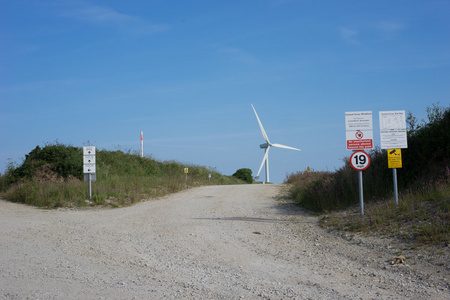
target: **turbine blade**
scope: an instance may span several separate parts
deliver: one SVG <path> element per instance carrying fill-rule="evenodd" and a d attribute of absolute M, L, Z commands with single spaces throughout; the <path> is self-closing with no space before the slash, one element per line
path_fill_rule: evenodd
<path fill-rule="evenodd" d="M 259 118 L 257 114 L 255 109 L 252 104 L 251 105 L 253 109 L 257 119 L 263 136 L 266 142 L 270 144 L 270 142 L 267 135 Z"/>
<path fill-rule="evenodd" d="M 261 173 L 262 167 L 263 167 L 265 162 L 267 161 L 269 149 L 270 149 L 270 145 L 268 148 L 266 148 L 264 156 L 261 164 L 257 174 L 256 177 L 259 177 L 260 171 Z"/>
<path fill-rule="evenodd" d="M 294 148 L 292 147 L 279 144 L 272 144 L 271 146 L 279 148 L 289 149 L 294 150 L 301 151 L 301 149 Z"/>

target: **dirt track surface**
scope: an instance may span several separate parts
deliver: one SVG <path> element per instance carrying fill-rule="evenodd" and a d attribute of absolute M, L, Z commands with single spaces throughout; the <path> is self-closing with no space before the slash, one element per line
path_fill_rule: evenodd
<path fill-rule="evenodd" d="M 413 265 L 391 265 L 395 250 L 378 243 L 370 243 L 365 240 L 347 240 L 323 230 L 318 226 L 318 218 L 302 212 L 298 207 L 277 200 L 280 194 L 281 185 L 242 185 L 238 186 L 212 186 L 190 189 L 174 195 L 120 209 L 43 210 L 0 200 L 0 299 L 450 299 L 448 270 L 445 266 L 439 269 L 412 258 Z"/>

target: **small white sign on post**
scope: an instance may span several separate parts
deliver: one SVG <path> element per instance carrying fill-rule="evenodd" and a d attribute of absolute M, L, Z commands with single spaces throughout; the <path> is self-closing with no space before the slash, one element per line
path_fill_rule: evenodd
<path fill-rule="evenodd" d="M 373 132 L 372 111 L 361 111 L 359 112 L 345 112 L 346 134 L 346 144 L 347 150 L 356 150 L 373 149 Z"/>
<path fill-rule="evenodd" d="M 360 207 L 360 214 L 364 216 L 363 186 L 363 182 L 362 171 L 368 167 L 370 163 L 370 158 L 366 152 L 357 150 L 373 149 L 373 130 L 372 111 L 360 111 L 356 112 L 345 112 L 346 134 L 346 140 L 347 150 L 353 150 L 354 152 L 350 158 L 350 163 L 353 168 L 358 171 L 358 183 Z"/>
<path fill-rule="evenodd" d="M 364 216 L 364 210 L 363 189 L 363 180 L 362 171 L 366 169 L 367 169 L 370 164 L 370 157 L 366 152 L 362 151 L 356 151 L 351 155 L 350 160 L 351 167 L 358 171 L 358 182 L 359 194 L 360 210 L 360 214 Z"/>
<path fill-rule="evenodd" d="M 95 174 L 96 172 L 96 160 L 95 156 L 96 150 L 95 146 L 87 146 L 83 147 L 83 172 L 86 174 Z"/>
<path fill-rule="evenodd" d="M 407 149 L 407 139 L 406 120 L 405 111 L 379 111 L 380 135 L 381 149 Z"/>
<path fill-rule="evenodd" d="M 83 170 L 85 174 L 95 174 L 96 172 L 96 165 L 94 164 L 86 164 L 83 166 Z"/>
<path fill-rule="evenodd" d="M 86 146 L 84 147 L 83 148 L 83 155 L 87 156 L 88 155 L 93 155 L 95 156 L 96 149 L 95 146 Z"/>
<path fill-rule="evenodd" d="M 84 165 L 91 164 L 95 164 L 95 155 L 84 155 L 83 158 L 83 163 Z"/>
<path fill-rule="evenodd" d="M 96 166 L 95 161 L 96 163 L 95 156 L 95 146 L 87 146 L 83 147 L 83 169 L 85 180 L 89 182 L 89 199 L 92 199 L 92 192 L 91 183 L 92 181 L 96 181 Z"/>

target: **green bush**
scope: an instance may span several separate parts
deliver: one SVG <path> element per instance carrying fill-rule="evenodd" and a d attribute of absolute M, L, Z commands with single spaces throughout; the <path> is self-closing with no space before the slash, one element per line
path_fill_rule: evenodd
<path fill-rule="evenodd" d="M 242 169 L 238 169 L 232 176 L 237 178 L 243 180 L 248 183 L 253 183 L 252 172 L 250 169 L 246 168 L 240 168 Z"/>
<path fill-rule="evenodd" d="M 25 156 L 25 160 L 21 166 L 14 169 L 8 174 L 10 183 L 13 183 L 24 177 L 29 178 L 35 173 L 36 169 L 44 165 L 49 164 L 52 170 L 59 174 L 62 177 L 67 178 L 71 175 L 82 180 L 83 172 L 83 166 L 82 149 L 76 147 L 63 145 L 63 144 L 56 143 L 54 144 L 48 144 L 42 148 L 38 146 Z"/>

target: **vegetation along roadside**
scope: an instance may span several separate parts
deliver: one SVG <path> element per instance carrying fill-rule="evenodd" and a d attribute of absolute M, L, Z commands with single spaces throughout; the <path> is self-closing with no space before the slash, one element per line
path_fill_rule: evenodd
<path fill-rule="evenodd" d="M 371 159 L 371 166 L 363 172 L 364 186 L 365 216 L 359 214 L 359 201 L 357 172 L 350 167 L 349 158 L 344 158 L 344 166 L 334 172 L 323 172 L 305 171 L 288 175 L 285 181 L 289 186 L 289 194 L 298 204 L 311 211 L 320 215 L 322 226 L 336 231 L 374 233 L 404 241 L 414 247 L 421 245 L 437 245 L 450 248 L 450 107 L 446 108 L 435 104 L 427 108 L 428 120 L 419 122 L 409 113 L 407 120 L 408 126 L 408 148 L 402 151 L 403 168 L 397 170 L 399 194 L 399 205 L 394 204 L 392 171 L 388 168 L 387 151 L 376 148 L 369 152 Z"/>
<path fill-rule="evenodd" d="M 80 207 L 98 205 L 105 205 L 113 207 L 126 206 L 146 199 L 159 197 L 191 187 L 210 184 L 241 184 L 246 183 L 236 177 L 222 175 L 214 169 L 202 166 L 187 165 L 174 161 L 167 161 L 161 162 L 149 157 L 141 157 L 136 153 L 120 151 L 113 151 L 101 150 L 96 152 L 96 163 L 97 167 L 96 180 L 92 185 L 92 199 L 89 200 L 88 185 L 84 182 L 83 167 L 83 152 L 82 148 L 55 143 L 46 145 L 42 148 L 38 146 L 27 155 L 20 167 L 10 162 L 4 175 L 0 177 L 0 184 L 1 198 L 16 202 L 48 208 L 65 207 Z M 189 173 L 187 177 L 183 171 L 187 166 Z"/>

